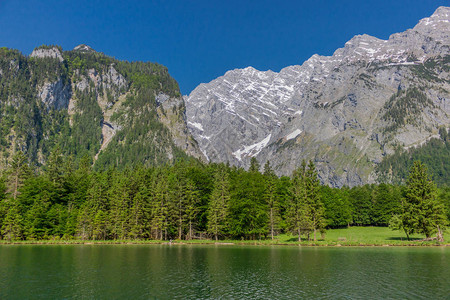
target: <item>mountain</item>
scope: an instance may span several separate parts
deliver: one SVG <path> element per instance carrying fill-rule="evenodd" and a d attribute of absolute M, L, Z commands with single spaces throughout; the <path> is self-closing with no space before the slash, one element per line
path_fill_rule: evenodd
<path fill-rule="evenodd" d="M 201 150 L 210 161 L 228 161 L 233 165 L 248 167 L 253 156 L 262 164 L 269 160 L 278 174 L 290 175 L 303 159 L 312 160 L 316 163 L 321 181 L 332 186 L 355 185 L 375 182 L 379 175 L 375 170 L 385 157 L 392 155 L 398 147 L 407 149 L 421 145 L 434 137 L 439 138 L 438 130 L 450 128 L 450 7 L 439 7 L 431 17 L 423 19 L 412 29 L 392 35 L 386 41 L 367 35 L 355 36 L 331 56 L 314 55 L 302 64 L 287 67 L 278 72 L 257 70 L 251 67 L 228 71 L 222 76 L 206 84 L 201 84 L 185 98 L 188 127 L 199 144 Z"/>
<path fill-rule="evenodd" d="M 92 158 L 97 168 L 143 164 L 148 165 L 166 163 L 188 155 L 203 159 L 196 142 L 187 129 L 184 103 L 177 83 L 169 74 L 167 68 L 157 63 L 132 62 L 120 61 L 97 51 L 86 45 L 80 45 L 69 51 L 63 51 L 59 46 L 42 46 L 35 49 L 28 57 L 14 49 L 0 48 L 0 166 L 7 165 L 12 153 L 18 150 L 24 151 L 32 164 L 39 166 L 45 162 L 52 151 L 58 151 L 71 156 L 77 161 L 86 155 Z"/>

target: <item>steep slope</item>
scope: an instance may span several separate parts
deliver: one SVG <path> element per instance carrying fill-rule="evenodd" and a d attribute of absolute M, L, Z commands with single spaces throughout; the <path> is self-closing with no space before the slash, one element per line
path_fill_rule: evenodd
<path fill-rule="evenodd" d="M 64 51 L 58 46 L 42 46 L 35 49 L 28 58 L 18 51 L 5 48 L 0 48 L 0 151 L 1 165 L 6 165 L 11 154 L 18 149 L 24 151 L 32 163 L 39 165 L 45 162 L 50 152 L 56 147 L 76 160 L 86 155 L 93 158 L 97 167 L 120 166 L 141 164 L 159 164 L 172 161 L 180 157 L 191 155 L 201 159 L 203 156 L 199 150 L 197 144 L 188 131 L 186 124 L 185 109 L 178 85 L 164 66 L 154 63 L 132 62 L 122 62 L 98 52 L 85 45 L 81 45 L 70 51 Z"/>
<path fill-rule="evenodd" d="M 376 181 L 377 175 L 373 169 L 386 156 L 393 153 L 397 145 L 407 148 L 416 146 L 437 135 L 439 128 L 450 126 L 449 116 L 450 80 L 450 8 L 441 7 L 429 18 L 422 19 L 413 29 L 390 36 L 389 40 L 381 40 L 367 35 L 355 36 L 330 57 L 315 55 L 302 64 L 285 68 L 278 73 L 270 71 L 263 72 L 250 68 L 233 70 L 207 84 L 200 84 L 186 99 L 188 126 L 201 148 L 211 161 L 226 161 L 239 166 L 248 166 L 251 157 L 256 157 L 262 164 L 269 159 L 279 174 L 290 174 L 300 163 L 303 158 L 315 160 L 322 181 L 334 186 L 353 185 Z"/>

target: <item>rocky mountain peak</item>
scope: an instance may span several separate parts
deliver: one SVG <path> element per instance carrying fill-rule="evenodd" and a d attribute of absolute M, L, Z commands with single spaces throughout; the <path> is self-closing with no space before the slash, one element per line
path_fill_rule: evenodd
<path fill-rule="evenodd" d="M 211 82 L 199 85 L 186 99 L 186 108 L 188 127 L 198 142 L 203 153 L 213 162 L 228 161 L 232 164 L 247 167 L 251 157 L 256 157 L 262 165 L 269 159 L 278 174 L 288 175 L 304 159 L 313 159 L 318 166 L 319 175 L 323 182 L 334 186 L 353 185 L 370 182 L 375 179 L 374 166 L 393 151 L 393 145 L 402 145 L 407 148 L 424 142 L 442 126 L 449 127 L 449 82 L 448 73 L 444 72 L 450 53 L 449 8 L 441 7 L 431 17 L 421 20 L 417 26 L 402 33 L 393 34 L 387 41 L 365 34 L 355 36 L 331 56 L 313 55 L 301 65 L 288 66 L 279 72 L 257 70 L 252 67 L 232 70 Z M 413 117 L 395 119 L 400 115 L 408 114 L 416 110 Z M 400 112 L 396 110 L 402 105 L 411 105 L 408 109 Z M 437 63 L 427 65 L 425 70 L 425 63 L 433 61 Z M 400 97 L 398 106 L 395 100 Z"/>
<path fill-rule="evenodd" d="M 95 52 L 95 50 L 89 46 L 84 44 L 81 44 L 77 46 L 72 50 L 76 51 L 83 52 Z"/>
<path fill-rule="evenodd" d="M 421 19 L 417 25 L 413 29 L 413 30 L 425 35 L 432 37 L 435 40 L 441 42 L 448 42 L 450 31 L 450 7 L 439 7 L 434 13 L 433 15 L 427 18 Z"/>

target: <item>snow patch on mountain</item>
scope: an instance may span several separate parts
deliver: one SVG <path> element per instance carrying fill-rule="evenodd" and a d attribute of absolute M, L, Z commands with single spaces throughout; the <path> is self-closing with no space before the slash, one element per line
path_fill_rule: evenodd
<path fill-rule="evenodd" d="M 302 130 L 298 129 L 296 129 L 296 130 L 286 136 L 286 140 L 290 140 L 295 138 L 299 135 L 301 134 Z"/>
<path fill-rule="evenodd" d="M 243 150 L 240 149 L 232 153 L 240 162 L 242 160 L 242 156 L 247 155 L 245 156 L 253 157 L 259 154 L 263 148 L 265 148 L 268 144 L 270 140 L 271 136 L 271 134 L 268 135 L 268 136 L 261 141 L 252 145 L 248 146 L 244 146 Z"/>
<path fill-rule="evenodd" d="M 201 131 L 204 131 L 203 127 L 200 123 L 194 122 L 188 122 L 187 121 L 188 125 L 190 125 L 196 128 Z"/>

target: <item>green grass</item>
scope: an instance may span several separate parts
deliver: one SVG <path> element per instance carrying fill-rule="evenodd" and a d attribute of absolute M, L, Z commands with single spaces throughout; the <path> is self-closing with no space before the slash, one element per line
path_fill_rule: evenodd
<path fill-rule="evenodd" d="M 435 241 L 420 241 L 425 236 L 417 235 L 412 235 L 410 241 L 407 240 L 403 231 L 393 231 L 386 227 L 350 227 L 348 228 L 327 230 L 324 240 L 319 235 L 317 242 L 306 240 L 306 236 L 302 236 L 302 242 L 298 242 L 298 237 L 295 235 L 284 234 L 276 236 L 274 240 L 269 239 L 247 240 L 221 240 L 217 242 L 214 240 L 192 240 L 188 241 L 180 240 L 175 240 L 171 242 L 158 240 L 109 240 L 103 241 L 99 240 L 95 241 L 77 240 L 52 240 L 34 241 L 30 240 L 26 241 L 0 241 L 0 244 L 170 244 L 220 244 L 225 245 L 229 244 L 248 245 L 294 245 L 317 246 L 428 246 L 441 245 L 450 246 L 448 242 L 450 238 L 450 233 L 444 233 L 445 243 L 438 243 Z"/>

